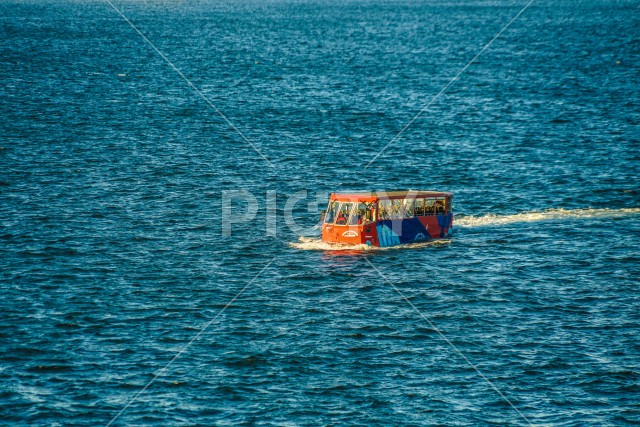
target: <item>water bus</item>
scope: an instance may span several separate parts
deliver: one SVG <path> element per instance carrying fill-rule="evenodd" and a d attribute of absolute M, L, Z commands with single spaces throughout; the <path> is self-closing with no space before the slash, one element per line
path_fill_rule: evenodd
<path fill-rule="evenodd" d="M 322 241 L 344 244 L 361 244 L 383 247 L 447 237 L 451 234 L 453 218 L 452 207 L 453 193 L 432 191 L 409 191 L 346 193 L 331 193 L 327 210 L 322 212 Z"/>

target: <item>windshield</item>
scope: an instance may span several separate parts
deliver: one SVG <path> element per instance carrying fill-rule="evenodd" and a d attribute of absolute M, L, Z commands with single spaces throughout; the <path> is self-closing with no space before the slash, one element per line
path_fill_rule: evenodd
<path fill-rule="evenodd" d="M 326 212 L 324 222 L 325 224 L 329 224 L 333 223 L 338 209 L 339 203 L 335 201 L 330 201 Z"/>
<path fill-rule="evenodd" d="M 352 210 L 354 203 L 342 203 L 340 206 L 335 223 L 337 225 L 346 225 L 349 219 L 350 214 Z"/>

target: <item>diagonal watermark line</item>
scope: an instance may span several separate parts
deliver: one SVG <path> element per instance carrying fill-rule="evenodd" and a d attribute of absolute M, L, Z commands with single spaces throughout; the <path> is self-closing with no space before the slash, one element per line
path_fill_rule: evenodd
<path fill-rule="evenodd" d="M 443 94 L 444 94 L 451 85 L 480 57 L 519 17 L 527 10 L 534 0 L 529 0 L 521 10 L 495 35 L 456 75 L 416 114 L 396 135 L 393 139 L 388 142 L 374 157 L 365 167 L 366 170 L 374 161 L 386 151 L 389 146 L 399 139 L 402 134 Z"/>
<path fill-rule="evenodd" d="M 161 51 L 115 6 L 111 0 L 104 0 L 120 17 L 124 19 L 133 30 L 138 33 L 149 46 L 175 71 L 199 97 L 203 99 L 207 105 L 217 113 L 227 124 L 229 126 L 238 133 L 245 142 L 250 145 L 259 156 L 268 163 L 270 167 L 275 167 L 273 163 L 230 121 L 228 119 L 210 100 L 210 99 L 203 94 L 201 90 L 196 87 L 183 73 L 180 69 L 176 67 L 170 59 Z"/>
<path fill-rule="evenodd" d="M 376 266 L 372 264 L 367 257 L 364 257 L 365 261 L 377 272 L 379 276 L 397 292 L 403 300 L 405 300 L 430 326 L 443 340 L 453 348 L 458 355 L 462 357 L 469 366 L 474 369 L 476 373 L 496 391 L 525 421 L 528 425 L 532 427 L 531 423 L 525 415 L 500 391 L 464 354 L 442 333 L 440 329 L 435 326 L 432 321 L 417 308 L 393 283 L 388 280 Z"/>
<path fill-rule="evenodd" d="M 277 259 L 274 257 L 226 304 L 211 320 L 207 322 L 193 338 L 161 369 L 160 369 L 146 385 L 130 399 L 128 403 L 112 418 L 106 426 L 107 427 L 111 426 L 138 398 L 142 394 L 172 365 L 174 361 L 180 357 L 208 328 L 212 324 L 216 321 L 223 312 L 244 293 L 244 291 Z"/>

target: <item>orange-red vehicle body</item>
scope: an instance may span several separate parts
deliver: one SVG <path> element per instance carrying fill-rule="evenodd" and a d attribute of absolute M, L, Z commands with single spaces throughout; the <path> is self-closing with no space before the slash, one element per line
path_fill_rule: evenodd
<path fill-rule="evenodd" d="M 427 191 L 409 191 L 376 192 L 370 193 L 331 193 L 327 210 L 323 213 L 322 224 L 322 241 L 351 245 L 363 244 L 382 247 L 448 237 L 452 231 L 453 217 L 452 208 L 453 194 L 449 192 Z"/>

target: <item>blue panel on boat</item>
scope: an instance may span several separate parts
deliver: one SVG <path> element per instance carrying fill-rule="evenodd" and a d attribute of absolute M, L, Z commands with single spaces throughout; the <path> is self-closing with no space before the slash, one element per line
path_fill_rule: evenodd
<path fill-rule="evenodd" d="M 395 245 L 403 243 L 407 243 L 429 239 L 430 237 L 426 229 L 417 217 L 401 220 L 385 220 L 379 221 L 377 225 L 378 237 L 381 248 L 382 247 Z"/>

